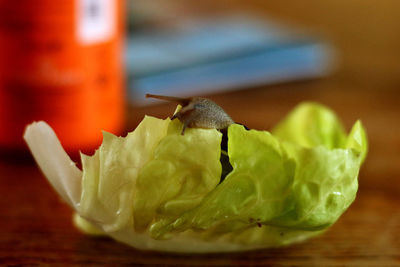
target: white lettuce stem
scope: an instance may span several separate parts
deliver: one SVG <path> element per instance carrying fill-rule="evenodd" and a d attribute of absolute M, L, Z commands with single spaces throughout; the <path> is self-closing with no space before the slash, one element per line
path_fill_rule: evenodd
<path fill-rule="evenodd" d="M 52 186 L 59 194 L 63 200 L 76 210 L 79 205 L 81 194 L 81 187 L 82 173 L 68 155 L 63 148 L 55 133 L 49 125 L 42 121 L 31 123 L 25 128 L 24 138 L 27 143 L 34 158 L 42 171 Z"/>

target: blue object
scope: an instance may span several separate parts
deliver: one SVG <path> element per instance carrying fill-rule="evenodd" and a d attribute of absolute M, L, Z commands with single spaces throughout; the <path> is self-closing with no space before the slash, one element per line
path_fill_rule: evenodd
<path fill-rule="evenodd" d="M 231 17 L 218 20 L 197 23 L 183 30 L 171 32 L 157 32 L 137 34 L 128 39 L 126 56 L 129 84 L 129 97 L 135 104 L 146 104 L 152 101 L 144 98 L 146 93 L 181 96 L 205 95 L 212 93 L 262 84 L 267 84 L 293 80 L 311 78 L 325 75 L 332 67 L 332 49 L 327 45 L 312 38 L 297 34 L 287 30 L 281 25 L 252 19 L 236 18 Z"/>

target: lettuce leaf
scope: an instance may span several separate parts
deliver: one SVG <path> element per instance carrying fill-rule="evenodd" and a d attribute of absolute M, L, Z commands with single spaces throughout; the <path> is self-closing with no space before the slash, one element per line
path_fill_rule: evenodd
<path fill-rule="evenodd" d="M 308 148 L 322 145 L 328 149 L 343 147 L 346 137 L 343 125 L 339 120 L 333 111 L 318 103 L 306 102 L 299 105 L 281 122 L 272 130 L 273 135 L 278 137 L 283 140 Z"/>
<path fill-rule="evenodd" d="M 297 108 L 273 131 L 274 135 L 266 131 L 246 130 L 241 125 L 231 125 L 228 130 L 228 153 L 233 170 L 217 188 L 210 193 L 198 207 L 189 211 L 172 223 L 159 229 L 161 236 L 167 232 L 194 229 L 222 234 L 245 229 L 250 226 L 255 227 L 265 226 L 274 227 L 280 233 L 284 227 L 286 236 L 288 231 L 317 231 L 322 230 L 333 224 L 355 199 L 358 186 L 357 178 L 360 166 L 366 152 L 366 135 L 360 122 L 356 123 L 348 138 L 344 132 L 342 126 L 332 111 L 318 104 L 306 103 Z"/>
<path fill-rule="evenodd" d="M 118 240 L 140 248 L 155 248 L 164 250 L 201 252 L 210 251 L 227 251 L 284 245 L 300 241 L 319 234 L 324 231 L 337 220 L 355 199 L 358 186 L 358 172 L 366 156 L 368 147 L 366 134 L 361 122 L 357 121 L 348 135 L 334 112 L 320 104 L 304 103 L 297 107 L 271 131 L 246 130 L 242 125 L 233 124 L 228 129 L 228 156 L 232 169 L 221 182 L 221 132 L 211 129 L 187 129 L 185 135 L 181 135 L 182 124 L 176 120 L 172 121 L 146 117 L 134 132 L 123 138 L 104 133 L 103 144 L 92 157 L 82 155 L 83 173 L 81 201 L 77 210 L 82 219 L 77 220 L 82 230 L 91 231 L 90 223 Z"/>
<path fill-rule="evenodd" d="M 95 222 L 102 227 L 104 231 L 109 232 L 115 231 L 132 222 L 133 218 L 132 210 L 133 197 L 135 193 L 136 180 L 140 171 L 147 162 L 151 159 L 158 144 L 167 133 L 168 127 L 170 120 L 162 120 L 146 116 L 136 129 L 124 138 L 115 136 L 107 132 L 103 132 L 103 143 L 93 156 L 81 155 L 83 168 L 82 185 L 82 191 L 80 203 L 78 211 L 81 216 Z"/>
<path fill-rule="evenodd" d="M 167 134 L 160 142 L 155 151 L 151 160 L 142 169 L 137 179 L 136 188 L 133 205 L 135 224 L 135 229 L 139 231 L 144 231 L 155 218 L 160 221 L 168 220 L 179 217 L 184 212 L 198 205 L 208 193 L 216 187 L 220 180 L 221 172 L 221 165 L 219 161 L 220 153 L 220 146 L 222 135 L 219 131 L 215 130 L 197 129 L 188 129 L 183 137 L 181 134 L 182 128 L 182 124 L 177 121 L 173 121 L 169 126 Z"/>

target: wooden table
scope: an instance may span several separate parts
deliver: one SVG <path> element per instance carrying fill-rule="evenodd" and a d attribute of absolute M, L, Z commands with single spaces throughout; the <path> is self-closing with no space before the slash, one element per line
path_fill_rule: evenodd
<path fill-rule="evenodd" d="M 17 264 L 30 265 L 112 265 L 127 264 L 138 265 L 237 266 L 241 265 L 276 266 L 400 266 L 400 62 L 400 41 L 398 16 L 399 2 L 385 1 L 378 3 L 359 1 L 346 1 L 346 10 L 340 6 L 341 1 L 301 1 L 284 6 L 277 3 L 266 6 L 262 0 L 253 2 L 249 8 L 265 14 L 270 13 L 296 23 L 313 27 L 317 31 L 323 32 L 331 40 L 341 54 L 341 62 L 336 73 L 329 77 L 313 81 L 306 81 L 274 86 L 266 86 L 212 96 L 236 121 L 245 122 L 250 128 L 267 129 L 273 125 L 301 100 L 312 100 L 322 102 L 337 111 L 348 128 L 359 117 L 367 128 L 371 150 L 359 176 L 360 187 L 356 201 L 332 228 L 323 235 L 304 243 L 278 249 L 269 249 L 243 253 L 199 255 L 177 255 L 164 253 L 139 251 L 105 238 L 96 238 L 84 236 L 73 227 L 71 221 L 72 212 L 56 195 L 30 158 L 16 158 L 4 153 L 0 160 L 0 264 L 13 265 Z M 174 109 L 172 105 L 164 104 L 155 107 L 129 108 L 128 128 L 132 130 L 145 114 L 164 117 L 170 114 Z M 243 1 L 234 1 L 233 8 L 243 6 Z"/>

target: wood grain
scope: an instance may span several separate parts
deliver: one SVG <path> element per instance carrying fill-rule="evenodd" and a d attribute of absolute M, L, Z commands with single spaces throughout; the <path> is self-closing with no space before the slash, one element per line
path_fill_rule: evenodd
<path fill-rule="evenodd" d="M 251 5 L 242 1 L 219 1 L 218 7 L 228 6 L 232 9 L 250 9 L 262 14 L 269 14 L 285 19 L 289 22 L 311 27 L 331 40 L 340 53 L 341 60 L 336 73 L 324 79 L 253 88 L 229 93 L 209 96 L 224 107 L 236 121 L 245 122 L 248 127 L 260 129 L 269 129 L 300 101 L 308 100 L 321 102 L 333 108 L 349 128 L 355 120 L 361 119 L 367 128 L 371 150 L 359 176 L 360 187 L 356 201 L 332 228 L 323 235 L 304 243 L 278 249 L 269 249 L 243 253 L 198 255 L 180 255 L 136 250 L 106 238 L 96 238 L 85 236 L 76 230 L 71 224 L 71 210 L 58 197 L 48 184 L 36 166 L 29 157 L 13 156 L 8 152 L 2 151 L 0 159 L 0 265 L 94 265 L 235 266 L 400 266 L 400 65 L 400 42 L 398 14 L 400 1 L 333 1 L 306 0 L 295 3 L 284 1 L 251 1 Z M 129 107 L 127 129 L 132 130 L 145 114 L 163 117 L 170 115 L 174 109 L 173 105 L 164 104 L 156 106 L 140 108 Z"/>

